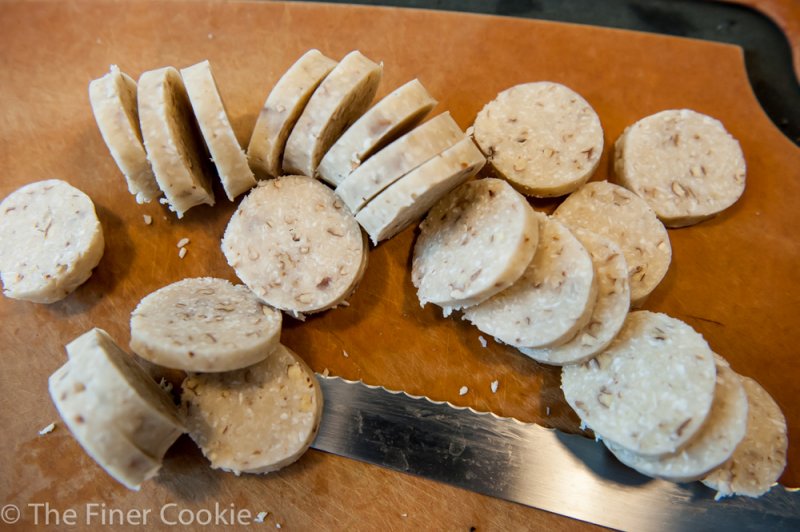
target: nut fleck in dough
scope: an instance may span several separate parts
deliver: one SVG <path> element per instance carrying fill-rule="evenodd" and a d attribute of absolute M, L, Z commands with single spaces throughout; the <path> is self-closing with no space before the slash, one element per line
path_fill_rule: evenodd
<path fill-rule="evenodd" d="M 183 384 L 182 402 L 189 434 L 210 461 L 212 467 L 235 473 L 266 473 L 277 470 L 297 460 L 308 449 L 318 430 L 323 403 L 321 389 L 312 371 L 298 356 L 283 345 L 279 345 L 270 357 L 254 366 L 227 373 L 189 375 Z"/>
<path fill-rule="evenodd" d="M 675 452 L 687 444 L 703 425 L 709 413 L 713 399 L 716 379 L 714 356 L 703 337 L 686 324 L 667 315 L 643 311 L 631 312 L 619 334 L 606 351 L 581 365 L 564 366 L 562 370 L 562 387 L 567 401 L 583 421 L 603 439 L 645 456 L 661 456 Z"/>
<path fill-rule="evenodd" d="M 444 308 L 446 316 L 452 310 L 477 304 L 508 287 L 521 276 L 533 258 L 538 241 L 539 221 L 525 198 L 503 180 L 489 178 L 468 182 L 441 199 L 431 210 L 420 226 L 421 231 L 414 248 L 412 267 L 412 279 L 421 305 L 431 302 Z"/>
<path fill-rule="evenodd" d="M 684 109 L 663 111 L 640 120 L 626 129 L 615 144 L 615 173 L 621 184 L 634 192 L 647 202 L 664 224 L 670 227 L 681 227 L 693 224 L 716 215 L 736 202 L 745 190 L 746 163 L 738 141 L 729 134 L 718 120 L 694 111 Z"/>
<path fill-rule="evenodd" d="M 632 306 L 640 306 L 661 281 L 668 270 L 672 255 L 671 245 L 666 229 L 649 206 L 635 194 L 620 186 L 604 181 L 588 183 L 572 194 L 556 209 L 554 216 L 569 227 L 589 230 L 611 239 L 621 247 L 629 269 L 629 277 Z"/>
<path fill-rule="evenodd" d="M 28 184 L 13 192 L 0 203 L 0 273 L 6 297 L 41 303 L 51 303 L 61 300 L 87 280 L 104 253 L 104 236 L 91 199 L 83 192 L 63 181 L 52 179 Z"/>
<path fill-rule="evenodd" d="M 244 198 L 227 226 L 222 242 L 223 253 L 242 281 L 263 301 L 296 317 L 334 307 L 343 302 L 355 288 L 365 271 L 367 252 L 366 245 L 360 229 L 354 218 L 342 201 L 323 183 L 304 176 L 284 176 L 275 180 L 263 181 Z"/>
<path fill-rule="evenodd" d="M 189 278 L 164 287 L 143 298 L 131 315 L 131 349 L 140 356 L 152 362 L 166 367 L 191 371 L 216 372 L 234 370 L 256 363 L 268 357 L 280 340 L 281 314 L 263 304 L 245 286 L 232 284 L 225 279 L 205 278 Z"/>
<path fill-rule="evenodd" d="M 474 125 L 474 138 L 496 172 L 525 193 L 537 197 L 554 197 L 572 192 L 587 181 L 597 168 L 603 149 L 603 132 L 598 116 L 585 99 L 569 88 L 554 82 L 537 82 L 517 85 L 501 92 L 478 113 Z"/>

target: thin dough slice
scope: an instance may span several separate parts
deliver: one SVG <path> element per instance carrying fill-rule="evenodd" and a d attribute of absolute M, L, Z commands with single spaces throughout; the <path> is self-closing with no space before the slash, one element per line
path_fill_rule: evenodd
<path fill-rule="evenodd" d="M 739 142 L 729 134 L 718 120 L 691 110 L 684 109 L 663 111 L 640 120 L 625 130 L 615 144 L 615 173 L 621 184 L 634 192 L 647 202 L 664 224 L 670 227 L 681 227 L 693 224 L 716 215 L 736 202 L 745 190 L 746 163 Z"/>
<path fill-rule="evenodd" d="M 572 194 L 555 210 L 554 217 L 572 228 L 580 228 L 595 232 L 616 242 L 621 248 L 628 266 L 632 306 L 640 306 L 661 281 L 668 270 L 672 255 L 671 245 L 666 229 L 649 206 L 636 195 L 624 188 L 605 181 L 589 182 Z"/>
<path fill-rule="evenodd" d="M 296 461 L 308 449 L 318 430 L 323 403 L 323 398 L 319 384 L 310 368 L 294 353 L 283 345 L 279 345 L 272 357 L 253 366 L 233 372 L 216 374 L 191 375 L 184 381 L 182 398 L 189 434 L 210 461 L 212 467 L 235 473 L 266 473 L 277 470 Z"/>
<path fill-rule="evenodd" d="M 238 369 L 257 363 L 268 356 L 279 342 L 282 318 L 280 313 L 262 304 L 245 286 L 232 284 L 226 280 L 213 278 L 189 278 L 164 287 L 143 298 L 131 315 L 131 349 L 140 356 L 156 364 L 186 371 L 218 372 Z"/>
<path fill-rule="evenodd" d="M 535 255 L 519 280 L 508 288 L 478 305 L 466 309 L 463 316 L 484 332 L 507 344 L 528 347 L 545 347 L 565 342 L 574 336 L 578 330 L 586 324 L 591 316 L 597 293 L 597 286 L 591 258 L 587 250 L 563 224 L 540 213 L 536 213 L 539 224 L 539 240 Z"/>
<path fill-rule="evenodd" d="M 535 349 L 523 347 L 517 348 L 524 354 L 542 363 L 560 365 L 580 363 L 604 350 L 611 342 L 620 330 L 628 313 L 630 304 L 630 292 L 627 271 L 627 264 L 619 246 L 608 238 L 583 230 L 576 230 L 574 234 L 590 254 L 596 275 L 598 293 L 589 321 L 572 339 L 558 346 Z"/>
<path fill-rule="evenodd" d="M 560 84 L 551 82 L 536 82 L 518 85 L 505 90 L 479 112 L 474 122 L 474 138 L 496 172 L 525 193 L 537 197 L 551 197 L 564 195 L 575 190 L 587 181 L 597 168 L 603 149 L 603 133 L 599 118 L 587 101 L 574 91 Z"/>
<path fill-rule="evenodd" d="M 703 337 L 686 324 L 667 315 L 643 311 L 630 312 L 620 333 L 607 350 L 584 364 L 565 366 L 562 370 L 562 387 L 567 401 L 585 423 L 603 439 L 645 456 L 661 456 L 674 453 L 687 444 L 703 425 L 711 408 L 716 380 L 714 356 Z"/>
<path fill-rule="evenodd" d="M 414 79 L 389 94 L 371 108 L 346 130 L 327 152 L 322 159 L 317 170 L 319 177 L 333 186 L 337 186 L 364 161 L 376 151 L 419 123 L 437 103 L 418 80 Z"/>
<path fill-rule="evenodd" d="M 335 190 L 353 213 L 357 213 L 370 200 L 387 187 L 402 177 L 465 138 L 464 133 L 447 111 L 424 123 L 377 152 L 343 180 Z"/>
<path fill-rule="evenodd" d="M 414 248 L 412 267 L 412 279 L 421 305 L 431 302 L 444 308 L 445 316 L 454 310 L 476 304 L 507 288 L 521 276 L 533 258 L 538 243 L 539 221 L 526 199 L 507 183 L 498 179 L 489 178 L 468 182 L 447 195 L 436 204 L 421 224 L 421 231 Z"/>
<path fill-rule="evenodd" d="M 139 115 L 145 147 L 159 186 L 164 193 L 169 208 L 180 218 L 192 207 L 201 204 L 215 205 L 211 187 L 212 175 L 205 149 L 181 76 L 174 67 L 167 67 L 142 73 L 138 85 Z"/>
<path fill-rule="evenodd" d="M 475 175 L 485 165 L 485 159 L 469 137 L 464 139 L 410 172 L 380 193 L 356 215 L 356 219 L 367 232 L 375 246 L 378 242 L 392 237 L 422 216 L 443 196 Z"/>
<path fill-rule="evenodd" d="M 717 498 L 735 495 L 758 497 L 769 491 L 779 478 L 786 466 L 788 441 L 786 420 L 778 405 L 765 389 L 752 379 L 747 377 L 741 378 L 749 403 L 746 435 L 727 462 L 703 479 L 703 484 L 718 491 Z"/>
<path fill-rule="evenodd" d="M 360 228 L 342 201 L 322 182 L 303 176 L 284 176 L 275 180 L 261 182 L 242 202 L 226 228 L 222 243 L 222 249 L 228 262 L 242 281 L 263 301 L 296 317 L 334 307 L 342 302 L 355 287 L 364 272 L 367 250 Z"/>
<path fill-rule="evenodd" d="M 356 50 L 346 55 L 341 61 L 328 75 L 314 92 L 290 134 L 286 144 L 282 167 L 286 173 L 293 173 L 313 177 L 323 156 L 345 130 L 367 110 L 377 91 L 382 75 L 382 64 L 376 64 Z"/>
<path fill-rule="evenodd" d="M 717 381 L 713 402 L 707 419 L 699 431 L 684 448 L 674 454 L 659 458 L 651 458 L 631 452 L 609 441 L 604 441 L 605 445 L 621 462 L 645 475 L 677 482 L 688 482 L 700 479 L 711 470 L 728 460 L 746 433 L 748 404 L 747 397 L 738 375 L 725 365 L 717 364 Z"/>
<path fill-rule="evenodd" d="M 247 154 L 251 167 L 260 178 L 281 176 L 281 167 L 285 145 L 291 131 L 317 87 L 336 65 L 336 61 L 325 56 L 318 50 L 312 49 L 299 58 L 278 81 L 267 98 L 256 122 L 247 150 Z"/>
<path fill-rule="evenodd" d="M 129 192 L 135 196 L 138 204 L 149 202 L 161 195 L 144 147 L 139 122 L 137 103 L 137 83 L 115 65 L 111 65 L 109 73 L 98 79 L 91 81 L 89 85 L 89 94 L 91 107 L 100 132 L 115 162 L 125 177 Z"/>
<path fill-rule="evenodd" d="M 51 303 L 61 300 L 87 280 L 104 253 L 104 236 L 91 199 L 83 192 L 63 181 L 52 179 L 28 184 L 13 192 L 0 203 L 0 275 L 6 297 L 41 303 Z"/>
<path fill-rule="evenodd" d="M 215 165 L 226 195 L 231 202 L 237 196 L 253 187 L 256 183 L 254 175 L 248 164 L 247 158 L 238 141 L 228 118 L 224 103 L 220 95 L 208 61 L 207 60 L 181 70 L 181 75 L 185 85 L 190 102 L 212 159 Z"/>

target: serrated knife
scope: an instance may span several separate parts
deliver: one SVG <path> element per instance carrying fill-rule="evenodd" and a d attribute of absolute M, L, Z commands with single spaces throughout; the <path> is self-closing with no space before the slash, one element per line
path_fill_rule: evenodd
<path fill-rule="evenodd" d="M 340 378 L 318 375 L 325 399 L 323 419 L 313 447 L 319 450 L 439 481 L 469 490 L 615 529 L 644 531 L 655 530 L 800 530 L 800 492 L 777 485 L 761 498 L 734 497 L 715 501 L 713 491 L 698 483 L 676 484 L 647 478 L 620 464 L 601 444 L 586 438 L 495 415 Z"/>

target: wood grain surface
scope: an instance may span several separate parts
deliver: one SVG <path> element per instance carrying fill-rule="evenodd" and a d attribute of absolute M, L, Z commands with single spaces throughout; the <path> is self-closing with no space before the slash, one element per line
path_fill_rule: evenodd
<path fill-rule="evenodd" d="M 748 84 L 741 50 L 732 46 L 639 33 L 517 19 L 423 11 L 310 4 L 213 3 L 10 2 L 0 12 L 0 198 L 31 181 L 59 177 L 79 187 L 93 198 L 106 236 L 106 253 L 90 280 L 61 303 L 40 305 L 0 298 L 0 503 L 23 506 L 22 527 L 32 528 L 34 515 L 28 504 L 46 503 L 59 510 L 75 508 L 83 519 L 87 502 L 123 509 L 151 509 L 150 529 L 160 526 L 158 511 L 165 504 L 193 511 L 220 507 L 270 512 L 266 523 L 289 529 L 518 529 L 546 527 L 558 530 L 586 526 L 566 518 L 315 451 L 276 475 L 239 477 L 211 470 L 192 442 L 184 436 L 169 452 L 160 476 L 135 494 L 112 481 L 87 457 L 62 424 L 45 437 L 36 432 L 59 418 L 47 395 L 47 377 L 66 360 L 63 345 L 92 326 L 103 327 L 125 347 L 129 342 L 129 314 L 143 295 L 188 276 L 215 276 L 237 280 L 219 250 L 219 240 L 235 207 L 217 186 L 217 207 L 194 207 L 180 222 L 158 203 L 140 206 L 129 195 L 95 125 L 88 102 L 87 85 L 114 63 L 133 76 L 164 65 L 183 67 L 209 58 L 240 140 L 246 141 L 266 94 L 289 65 L 312 46 L 337 59 L 354 48 L 386 65 L 380 96 L 416 76 L 440 102 L 435 112 L 449 110 L 462 127 L 470 125 L 477 111 L 499 91 L 521 82 L 552 79 L 581 93 L 596 109 L 604 126 L 606 147 L 595 179 L 611 178 L 611 146 L 626 125 L 659 110 L 688 107 L 719 118 L 742 145 L 748 165 L 747 188 L 741 201 L 717 218 L 693 227 L 669 231 L 675 257 L 668 275 L 644 306 L 688 321 L 741 373 L 755 378 L 774 396 L 787 416 L 790 435 L 789 465 L 781 481 L 790 487 L 800 484 L 799 288 L 800 152 L 765 117 Z M 575 432 L 579 426 L 559 390 L 559 373 L 492 341 L 483 349 L 477 330 L 458 318 L 443 319 L 437 307 L 420 308 L 410 281 L 409 263 L 415 232 L 413 228 L 372 250 L 366 276 L 348 306 L 300 322 L 287 318 L 282 340 L 318 371 L 328 368 L 330 373 Z M 191 239 L 185 259 L 179 259 L 176 244 L 183 236 Z M 177 383 L 181 375 L 149 367 Z M 494 379 L 500 382 L 496 395 L 489 390 Z"/>

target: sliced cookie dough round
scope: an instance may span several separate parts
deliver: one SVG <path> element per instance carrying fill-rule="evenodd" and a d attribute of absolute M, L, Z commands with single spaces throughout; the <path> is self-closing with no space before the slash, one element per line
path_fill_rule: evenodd
<path fill-rule="evenodd" d="M 5 297 L 40 303 L 51 303 L 61 300 L 86 281 L 100 261 L 104 251 L 104 236 L 91 199 L 83 192 L 63 181 L 53 179 L 28 184 L 13 192 L 0 203 L 0 271 Z"/>
<path fill-rule="evenodd" d="M 717 364 L 717 381 L 712 406 L 705 423 L 687 445 L 676 453 L 656 458 L 644 456 L 632 452 L 610 441 L 604 441 L 607 448 L 624 464 L 646 475 L 675 482 L 688 482 L 700 479 L 707 473 L 729 459 L 746 432 L 748 404 L 747 397 L 738 375 L 725 365 Z"/>
<path fill-rule="evenodd" d="M 553 213 L 557 219 L 574 229 L 585 229 L 607 237 L 620 245 L 628 265 L 632 306 L 640 306 L 666 275 L 672 256 L 672 250 L 666 229 L 649 206 L 636 195 L 624 188 L 606 181 L 587 183 L 567 198 Z"/>
<path fill-rule="evenodd" d="M 135 196 L 137 203 L 148 202 L 161 195 L 144 147 L 139 122 L 139 116 L 137 104 L 137 83 L 115 65 L 111 65 L 109 73 L 98 79 L 91 81 L 89 85 L 89 94 L 91 107 L 100 132 L 116 164 L 125 176 L 129 192 Z"/>
<path fill-rule="evenodd" d="M 437 103 L 418 80 L 414 79 L 400 87 L 385 97 L 366 112 L 350 127 L 342 135 L 327 152 L 322 159 L 317 170 L 319 177 L 333 186 L 337 186 L 364 161 L 376 151 L 419 123 Z"/>
<path fill-rule="evenodd" d="M 475 175 L 485 165 L 485 159 L 469 137 L 464 139 L 410 172 L 384 190 L 357 213 L 356 220 L 368 233 L 374 245 L 397 234 L 426 213 L 443 196 Z"/>
<path fill-rule="evenodd" d="M 291 132 L 286 143 L 283 159 L 283 170 L 287 173 L 292 173 L 313 177 L 323 156 L 346 129 L 367 110 L 376 93 L 382 77 L 382 64 L 376 64 L 356 50 L 346 55 L 325 78 L 314 92 Z"/>
<path fill-rule="evenodd" d="M 282 321 L 280 313 L 264 304 L 243 285 L 234 285 L 225 279 L 207 278 L 188 278 L 166 286 L 143 298 L 131 315 L 131 349 L 140 356 L 156 364 L 171 368 L 199 372 L 217 372 L 235 370 L 258 362 L 269 356 L 279 341 Z"/>
<path fill-rule="evenodd" d="M 518 280 L 505 290 L 477 305 L 465 309 L 463 317 L 475 325 L 483 332 L 506 344 L 528 347 L 544 347 L 562 343 L 573 337 L 578 330 L 586 324 L 591 316 L 597 293 L 597 286 L 591 258 L 588 252 L 565 225 L 541 213 L 535 213 L 539 223 L 539 241 L 534 257 Z"/>
<path fill-rule="evenodd" d="M 412 265 L 412 279 L 421 305 L 431 302 L 442 307 L 446 315 L 455 310 L 476 304 L 507 288 L 521 276 L 532 260 L 538 243 L 539 220 L 525 198 L 503 180 L 488 178 L 465 183 L 440 200 L 431 210 L 420 226 L 421 230 L 414 247 Z"/>
<path fill-rule="evenodd" d="M 535 349 L 523 347 L 517 348 L 524 354 L 542 363 L 560 365 L 580 363 L 604 350 L 611 342 L 622 327 L 630 307 L 630 294 L 627 264 L 619 246 L 610 239 L 585 230 L 577 230 L 573 233 L 590 254 L 595 272 L 597 287 L 597 296 L 589 321 L 567 342 L 556 346 Z"/>
<path fill-rule="evenodd" d="M 280 344 L 271 357 L 253 366 L 232 372 L 213 374 L 191 375 L 183 382 L 182 404 L 189 434 L 210 461 L 213 468 L 236 473 L 266 473 L 277 470 L 294 462 L 306 451 L 315 438 L 320 422 L 323 400 L 320 386 L 310 368 L 295 353 Z"/>
<path fill-rule="evenodd" d="M 362 232 L 351 213 L 330 188 L 315 179 L 302 176 L 284 176 L 277 179 L 263 182 L 246 196 L 229 222 L 222 241 L 222 251 L 238 276 L 261 300 L 296 317 L 334 307 L 342 302 L 352 291 L 364 273 L 367 248 Z"/>
<path fill-rule="evenodd" d="M 207 60 L 180 70 L 190 102 L 204 139 L 221 181 L 224 190 L 229 200 L 233 201 L 235 197 L 253 187 L 256 183 L 254 175 L 230 123 L 224 103 L 219 93 L 209 62 Z"/>
<path fill-rule="evenodd" d="M 703 484 L 718 491 L 717 498 L 735 495 L 758 497 L 769 491 L 779 478 L 786 466 L 788 441 L 786 420 L 778 405 L 765 389 L 752 379 L 747 377 L 741 378 L 749 403 L 746 434 L 729 460 L 702 480 Z"/>
<path fill-rule="evenodd" d="M 626 129 L 615 144 L 614 166 L 616 175 L 622 185 L 634 192 L 647 202 L 664 224 L 670 227 L 683 227 L 710 218 L 734 204 L 745 191 L 746 162 L 738 141 L 729 134 L 718 120 L 691 110 L 683 109 L 663 111 L 642 119 Z"/>
<path fill-rule="evenodd" d="M 713 399 L 716 379 L 715 357 L 703 337 L 686 324 L 667 315 L 645 311 L 637 311 L 629 314 L 621 331 L 605 352 L 583 364 L 564 366 L 562 370 L 562 387 L 567 401 L 587 426 L 603 439 L 645 456 L 661 456 L 674 453 L 687 444 L 703 425 L 709 413 Z"/>
<path fill-rule="evenodd" d="M 214 195 L 211 187 L 212 175 L 205 148 L 181 76 L 174 67 L 166 67 L 142 73 L 138 83 L 138 95 L 139 115 L 145 147 L 158 184 L 170 209 L 180 218 L 192 207 L 201 204 L 214 205 Z"/>
<path fill-rule="evenodd" d="M 369 201 L 387 187 L 402 177 L 465 138 L 464 133 L 447 111 L 422 124 L 379 151 L 348 175 L 336 188 L 337 193 L 353 213 L 357 213 Z"/>
<path fill-rule="evenodd" d="M 259 178 L 276 177 L 282 174 L 281 167 L 285 145 L 291 131 L 315 90 L 335 66 L 337 62 L 325 56 L 318 50 L 312 49 L 299 58 L 284 74 L 275 85 L 268 96 L 258 116 L 247 150 L 248 161 Z"/>
<path fill-rule="evenodd" d="M 586 100 L 574 91 L 563 85 L 551 82 L 533 82 L 514 86 L 501 92 L 478 113 L 474 123 L 474 138 L 496 172 L 526 194 L 538 197 L 556 197 L 572 192 L 587 181 L 596 170 L 603 150 L 603 131 L 598 116 Z"/>

